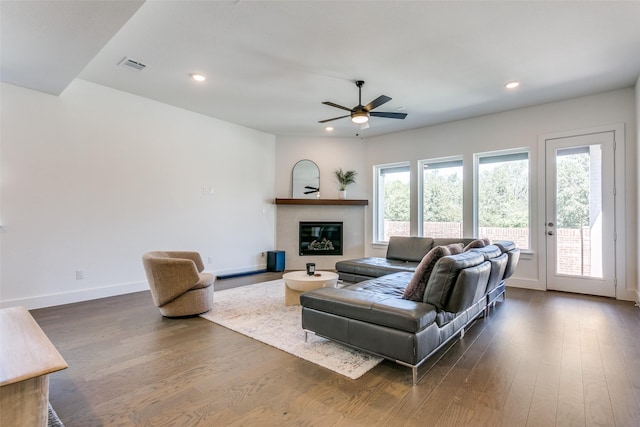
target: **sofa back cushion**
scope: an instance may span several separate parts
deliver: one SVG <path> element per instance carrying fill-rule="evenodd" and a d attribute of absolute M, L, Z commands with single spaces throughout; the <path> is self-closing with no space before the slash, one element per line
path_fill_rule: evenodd
<path fill-rule="evenodd" d="M 435 237 L 437 238 L 433 238 L 433 246 L 444 246 L 449 245 L 453 243 L 462 243 L 463 247 L 468 244 L 474 240 L 476 239 L 472 238 L 443 238 Z"/>
<path fill-rule="evenodd" d="M 454 313 L 458 313 L 465 310 L 485 296 L 485 291 L 491 270 L 491 265 L 490 261 L 485 261 L 475 266 L 462 269 L 456 279 L 450 295 L 446 300 L 443 307 L 444 311 Z"/>
<path fill-rule="evenodd" d="M 507 254 L 508 259 L 503 278 L 505 280 L 510 277 L 514 273 L 519 260 L 520 253 L 520 249 L 516 247 L 515 243 L 512 241 L 499 241 L 494 244 L 500 248 L 502 252 Z"/>
<path fill-rule="evenodd" d="M 437 261 L 430 276 L 426 286 L 423 301 L 435 306 L 439 310 L 444 310 L 448 302 L 461 270 L 479 265 L 485 261 L 483 256 L 476 252 L 465 252 L 455 255 L 444 256 Z"/>
<path fill-rule="evenodd" d="M 388 245 L 386 258 L 407 261 L 420 262 L 433 247 L 433 239 L 428 237 L 417 237 L 391 236 Z"/>
<path fill-rule="evenodd" d="M 487 261 L 491 262 L 491 271 L 485 292 L 489 292 L 496 288 L 503 279 L 507 264 L 508 258 L 507 254 L 502 252 L 498 246 L 494 245 L 488 245 L 482 248 L 474 248 L 469 250 L 471 251 L 481 253 Z"/>

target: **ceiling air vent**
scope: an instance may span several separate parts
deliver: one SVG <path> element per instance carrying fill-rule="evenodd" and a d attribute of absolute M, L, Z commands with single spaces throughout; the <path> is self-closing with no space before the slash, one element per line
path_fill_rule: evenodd
<path fill-rule="evenodd" d="M 141 71 L 148 67 L 144 64 L 140 62 L 127 57 L 124 57 L 118 64 L 119 66 L 131 69 L 137 71 Z"/>

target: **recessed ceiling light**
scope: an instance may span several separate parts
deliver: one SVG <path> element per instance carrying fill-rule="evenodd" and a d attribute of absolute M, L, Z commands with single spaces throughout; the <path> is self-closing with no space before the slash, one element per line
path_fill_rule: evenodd
<path fill-rule="evenodd" d="M 508 89 L 512 89 L 517 88 L 520 84 L 521 83 L 517 81 L 513 81 L 505 84 L 505 87 Z"/>
<path fill-rule="evenodd" d="M 206 78 L 205 76 L 200 74 L 194 73 L 195 74 L 191 74 L 192 79 L 196 81 L 201 82 L 206 80 Z"/>
<path fill-rule="evenodd" d="M 329 126 L 324 129 L 327 131 L 333 131 L 334 129 L 333 127 Z"/>

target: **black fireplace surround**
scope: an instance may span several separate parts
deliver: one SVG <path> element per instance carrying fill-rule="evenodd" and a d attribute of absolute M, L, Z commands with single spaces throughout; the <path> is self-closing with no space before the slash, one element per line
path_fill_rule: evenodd
<path fill-rule="evenodd" d="M 317 221 L 313 222 L 299 222 L 299 253 L 301 256 L 312 255 L 343 255 L 343 222 L 324 222 Z"/>

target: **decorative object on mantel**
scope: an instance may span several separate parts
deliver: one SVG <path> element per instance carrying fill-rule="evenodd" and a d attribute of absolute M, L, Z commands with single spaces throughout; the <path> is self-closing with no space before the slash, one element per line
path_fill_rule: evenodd
<path fill-rule="evenodd" d="M 316 163 L 310 160 L 299 160 L 294 166 L 292 170 L 292 198 L 309 199 L 315 199 L 320 197 L 320 176 L 319 169 Z"/>
<path fill-rule="evenodd" d="M 336 177 L 340 185 L 339 190 L 339 199 L 346 199 L 346 187 L 350 184 L 355 183 L 355 177 L 358 172 L 351 170 L 344 172 L 341 168 L 334 171 Z"/>

